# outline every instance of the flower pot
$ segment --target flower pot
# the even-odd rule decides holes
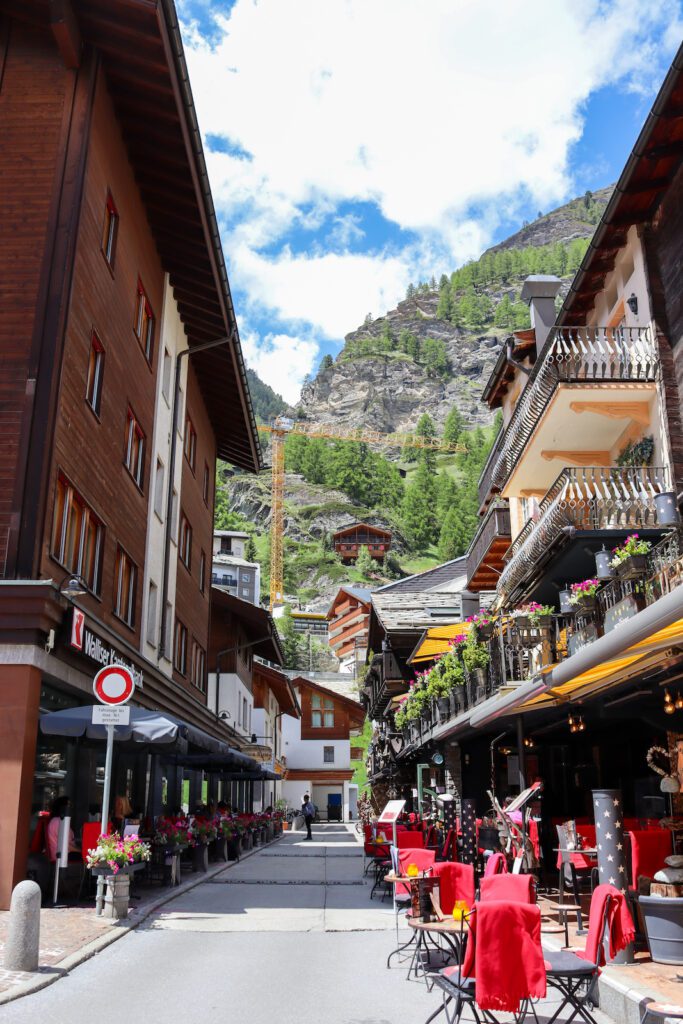
[[[427,730],[431,729],[432,716],[431,709],[427,708],[422,711],[421,716],[422,729]]]
[[[596,607],[596,600],[595,596],[586,596],[580,598],[574,606],[577,613],[582,613],[594,611]]]
[[[494,623],[492,622],[487,624],[477,624],[476,628],[478,636],[480,640],[488,640],[493,636],[494,628]]]
[[[209,865],[209,852],[207,843],[200,842],[194,846],[192,852],[193,872],[207,872]]]
[[[281,831],[285,831],[289,830],[289,822],[285,821],[284,820],[281,824]]]
[[[663,526],[674,526],[680,524],[680,514],[678,510],[677,497],[676,492],[672,491],[668,491],[655,495],[654,500],[658,525]]]
[[[214,843],[213,849],[214,859],[220,861],[228,861],[227,844],[227,838],[224,836],[218,836]]]
[[[552,627],[552,615],[539,615],[533,620],[532,624],[534,628],[539,629],[546,629]]]
[[[639,555],[632,555],[620,563],[616,568],[618,575],[621,579],[632,579],[640,577],[646,574],[647,570],[647,555],[641,554]]]
[[[478,691],[486,686],[487,677],[486,670],[482,668],[476,668],[474,669],[468,670],[468,676],[473,686]]]
[[[683,898],[669,897],[639,896],[638,901],[641,909],[648,945],[653,962],[674,965],[683,965]]]
[[[231,861],[239,860],[240,852],[240,836],[234,835],[228,841],[227,846],[228,860]]]
[[[529,628],[530,624],[530,620],[528,615],[518,615],[513,617],[514,626],[520,629],[524,629]]]
[[[128,914],[130,890],[130,875],[124,868],[116,875],[109,874],[105,878],[105,891],[103,917],[112,920],[121,920],[126,918]]]
[[[419,724],[417,720],[412,720],[410,726],[410,730],[411,742],[416,742],[419,740],[420,732],[420,728]]]
[[[439,714],[442,720],[443,721],[447,720],[450,715],[450,709],[451,705],[449,697],[445,696],[437,699],[437,703]]]

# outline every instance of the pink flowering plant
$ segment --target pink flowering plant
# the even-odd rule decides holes
[[[576,605],[586,598],[590,598],[595,596],[600,585],[600,581],[596,578],[592,578],[576,583],[570,584],[571,595],[569,600],[572,605]]]
[[[217,838],[217,830],[215,824],[209,819],[201,817],[195,817],[190,829],[194,845],[205,844]]]
[[[187,821],[160,816],[157,819],[153,841],[154,845],[179,849],[192,845],[193,837]]]
[[[634,533],[627,537],[626,541],[622,544],[613,549],[610,564],[614,569],[631,557],[648,554],[652,546],[650,541],[640,539],[638,534]]]
[[[130,835],[123,838],[116,832],[101,835],[95,848],[88,851],[86,864],[88,868],[109,867],[113,875],[118,874],[121,869],[131,864],[147,861],[151,858],[151,849],[149,844],[141,841],[137,835]]]

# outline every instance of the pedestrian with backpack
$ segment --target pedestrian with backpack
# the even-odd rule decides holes
[[[305,841],[311,841],[312,839],[311,825],[313,821],[316,811],[315,807],[310,798],[310,794],[306,793],[303,797],[302,804],[302,812],[304,816],[307,831],[307,835]]]

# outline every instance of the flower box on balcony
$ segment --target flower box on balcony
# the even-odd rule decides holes
[[[450,715],[450,700],[448,696],[437,699],[438,710],[442,721],[447,720]]]
[[[477,691],[486,686],[486,670],[482,668],[475,668],[468,672],[469,679],[472,685]]]
[[[519,629],[528,629],[530,626],[530,617],[527,615],[518,615],[513,618],[514,626]]]
[[[618,575],[621,579],[634,579],[645,575],[647,571],[647,555],[643,554],[636,554],[628,557],[622,561],[615,567]]]
[[[581,597],[575,602],[574,607],[575,612],[578,614],[595,611],[596,605],[596,600],[595,596],[584,596],[586,597]]]

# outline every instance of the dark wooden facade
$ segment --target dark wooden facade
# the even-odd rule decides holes
[[[333,536],[333,546],[336,553],[345,561],[355,561],[362,546],[367,547],[371,556],[379,560],[383,559],[391,548],[392,532],[363,523],[357,523],[337,531]]]
[[[346,697],[303,677],[297,677],[291,681],[293,686],[299,689],[301,710],[301,740],[324,740],[349,739],[351,731],[361,729],[365,718],[365,712],[360,704]],[[332,710],[334,715],[334,723],[333,727],[317,726],[312,725],[313,699],[314,694],[320,698],[321,704],[320,710],[324,712],[325,708],[324,701],[330,702],[328,710]]]

